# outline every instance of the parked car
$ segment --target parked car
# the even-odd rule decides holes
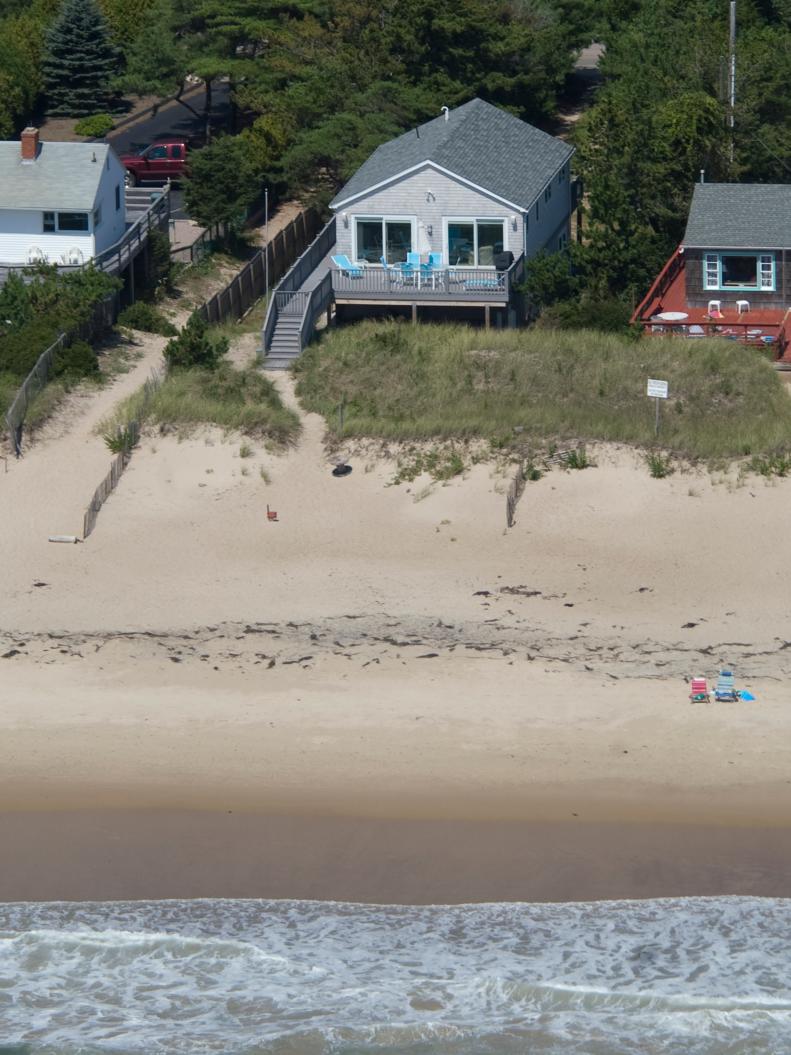
[[[128,183],[133,186],[142,182],[163,182],[169,179],[176,182],[182,179],[187,173],[189,145],[186,139],[179,137],[163,137],[144,147],[136,153],[122,155],[120,160],[128,172]]]

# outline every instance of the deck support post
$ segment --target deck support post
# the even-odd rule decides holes
[[[134,259],[130,258],[128,266],[129,281],[128,290],[129,288],[130,304],[135,302],[135,288]]]
[[[485,304],[484,309],[485,328],[487,331],[490,329],[491,319],[490,304]]]
[[[412,323],[416,324],[418,320],[417,309],[417,303],[412,301],[411,308],[411,315]]]

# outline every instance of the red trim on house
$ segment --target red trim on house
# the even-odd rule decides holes
[[[736,295],[712,291],[710,299],[719,299],[723,305],[721,318],[711,318],[707,308],[688,305],[686,297],[685,256],[680,246],[668,260],[646,296],[632,315],[631,322],[642,326],[645,335],[709,336],[727,338],[756,346],[769,345],[775,349],[776,357],[791,362],[791,311],[784,309],[772,309],[763,307],[748,293],[741,294],[739,298],[749,300],[751,311],[741,314],[736,311]],[[656,317],[665,312],[683,312],[687,316],[683,321],[667,322]],[[690,335],[690,327],[696,328]]]

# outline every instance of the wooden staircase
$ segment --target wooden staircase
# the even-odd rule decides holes
[[[287,369],[301,353],[313,335],[317,321],[333,302],[332,277],[324,260],[335,244],[335,220],[334,216],[281,280],[270,299],[262,334],[265,369]]]

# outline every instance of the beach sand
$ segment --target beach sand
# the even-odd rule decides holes
[[[111,390],[85,402],[0,478],[0,549],[5,554],[0,644],[0,898],[218,896],[285,896],[417,901],[646,896],[732,892],[787,894],[791,805],[789,568],[781,546],[791,510],[791,484],[688,472],[653,481],[638,455],[608,447],[595,451],[595,469],[553,472],[526,487],[513,529],[505,530],[506,475],[493,463],[477,465],[444,487],[426,479],[392,487],[393,459],[350,447],[351,477],[332,478],[319,418],[307,414],[300,444],[282,455],[257,446],[252,458],[239,458],[240,441],[208,430],[184,440],[171,435],[146,437],[84,545],[48,544],[48,534],[79,533],[84,507],[110,459],[92,429],[114,400]],[[690,705],[687,680],[731,665],[756,703]],[[157,357],[152,344],[139,364],[113,388],[116,399],[139,384]],[[266,522],[265,504],[278,511],[278,523]],[[292,401],[288,378],[276,381]]]

